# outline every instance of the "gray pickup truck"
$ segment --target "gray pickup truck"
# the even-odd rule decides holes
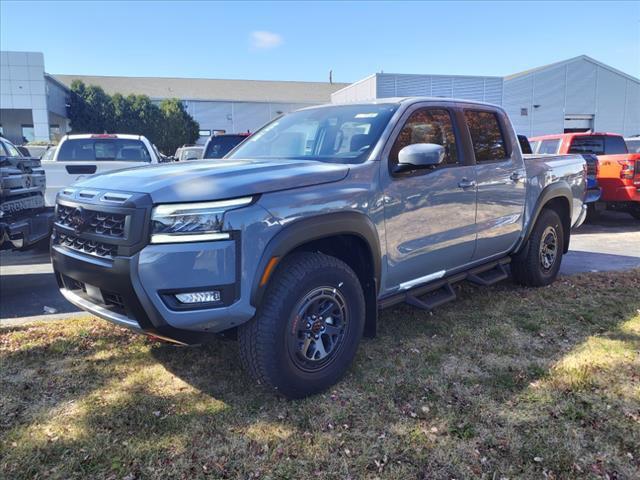
[[[46,185],[45,173],[38,158],[24,157],[14,145],[6,139],[0,137],[0,250],[22,250],[38,245],[47,245],[47,240],[51,234],[53,219],[53,212],[45,209],[44,196]]]
[[[75,305],[112,322],[158,338],[184,343],[202,343],[210,334],[237,333],[242,361],[250,375],[288,397],[302,397],[325,389],[339,380],[351,363],[362,335],[374,336],[378,310],[402,301],[428,311],[456,297],[452,284],[464,280],[485,286],[507,278],[509,268],[515,281],[530,286],[549,285],[557,275],[563,253],[567,251],[572,227],[583,222],[586,170],[583,158],[574,154],[524,159],[509,119],[500,107],[479,103],[429,98],[408,98],[349,105],[331,105],[304,109],[273,120],[222,159],[129,169],[90,178],[58,193],[52,250],[53,263],[62,294]]]

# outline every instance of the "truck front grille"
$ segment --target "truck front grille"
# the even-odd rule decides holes
[[[58,232],[56,235],[54,243],[71,249],[83,253],[107,259],[111,259],[117,254],[117,246],[101,242],[85,239],[79,237]]]
[[[122,214],[102,212],[84,209],[80,210],[77,208],[60,205],[58,205],[56,222],[62,225],[73,229],[79,220],[84,223],[83,232],[106,236],[116,238],[123,238],[125,229],[125,225],[126,215]]]

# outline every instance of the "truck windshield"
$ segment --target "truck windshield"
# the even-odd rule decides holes
[[[205,152],[203,158],[208,159],[215,159],[222,158],[236,146],[248,137],[248,135],[221,135],[219,136],[213,136],[207,143]]]
[[[365,160],[377,141],[398,106],[394,104],[382,104],[378,105],[347,105],[324,107],[298,111],[279,118],[270,123],[250,137],[227,158],[263,158],[303,160],[315,160],[339,163],[359,163]]]
[[[151,162],[150,154],[143,142],[139,140],[114,138],[108,139],[80,138],[82,139],[68,139],[61,144],[58,156],[56,161],[126,161]]]

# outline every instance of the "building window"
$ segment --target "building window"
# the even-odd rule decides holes
[[[209,137],[207,136],[211,136],[211,130],[199,130],[199,136],[203,137],[204,136]]]
[[[35,139],[34,125],[21,125],[22,133],[22,139],[24,143],[33,142]]]
[[[59,140],[61,137],[61,133],[60,126],[56,124],[52,124],[49,128],[49,135],[51,140]]]
[[[528,108],[521,108],[521,116],[528,116]]]

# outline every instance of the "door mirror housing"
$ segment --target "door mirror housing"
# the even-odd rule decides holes
[[[445,148],[440,145],[428,143],[417,143],[405,147],[401,149],[398,155],[398,163],[395,169],[396,173],[405,171],[430,168],[434,168],[443,163],[445,156]]]

